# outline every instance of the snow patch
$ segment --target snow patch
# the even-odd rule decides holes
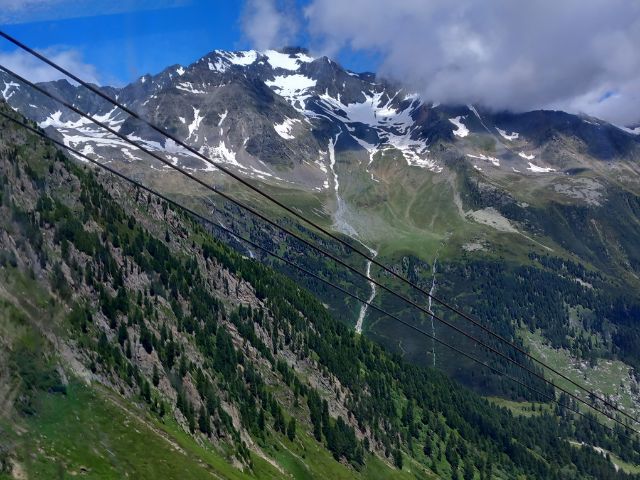
[[[526,169],[529,170],[535,173],[545,173],[554,172],[557,170],[556,169],[548,167],[541,167],[534,164],[530,162],[528,162],[529,167]]]
[[[181,66],[180,66],[176,69],[176,73],[180,76],[184,75],[185,71],[183,67]]]
[[[88,143],[93,148],[107,147],[119,149],[126,148],[131,148],[130,144],[118,138],[112,137],[111,134],[105,132],[91,131],[87,129],[80,131],[79,134],[70,134],[67,129],[58,129],[59,133],[63,136],[63,142],[65,146],[74,148],[79,150],[84,151]]]
[[[361,123],[369,126],[373,128],[380,127],[392,127],[404,133],[413,126],[414,122],[410,112],[417,107],[414,100],[408,108],[403,110],[398,110],[391,106],[391,100],[382,104],[382,98],[385,92],[369,93],[363,91],[364,102],[360,102],[348,104],[344,104],[338,99],[333,98],[326,93],[320,96],[321,101],[325,106],[330,107],[334,115],[344,121],[352,123]]]
[[[222,124],[226,118],[228,114],[228,110],[225,110],[222,114],[218,115],[220,116],[220,119],[217,125],[219,127],[221,127]]]
[[[628,127],[618,126],[616,127],[628,133],[635,135],[640,135],[640,126],[634,127],[635,128]]]
[[[80,119],[74,122],[72,121],[63,122],[61,119],[62,111],[58,110],[52,114],[43,121],[38,124],[40,128],[44,129],[51,126],[57,129],[73,129],[78,128],[82,126],[91,124],[91,121],[81,116]]]
[[[320,105],[328,115],[346,124],[353,138],[369,153],[370,159],[369,165],[376,152],[395,147],[402,154],[408,165],[421,167],[434,171],[442,171],[435,161],[426,157],[429,152],[426,141],[416,138],[412,138],[412,132],[415,125],[411,113],[420,106],[419,98],[414,95],[409,95],[405,98],[413,100],[405,109],[399,110],[392,105],[393,98],[383,101],[384,92],[376,92],[370,93],[362,91],[365,101],[346,104],[342,103],[340,98],[333,98],[326,92],[320,96],[319,101]],[[357,137],[354,133],[355,127],[349,127],[353,124],[362,124],[376,131],[379,142],[373,145]],[[308,115],[312,112],[304,112]]]
[[[20,88],[20,86],[18,83],[11,81],[7,82],[3,82],[4,84],[4,91],[3,89],[2,95],[5,100],[9,100],[15,93],[15,91],[9,92],[12,87],[16,87],[16,90]]]
[[[236,159],[236,153],[227,146],[224,140],[221,140],[217,146],[204,146],[200,148],[200,152],[203,154],[227,164],[238,168],[246,170],[246,167],[239,163]],[[212,165],[208,165],[207,170],[211,171],[216,168]],[[260,173],[266,173],[265,171]]]
[[[290,133],[295,124],[301,121],[297,119],[291,119],[287,117],[283,123],[279,124],[274,124],[274,129],[278,134],[281,138],[288,140],[293,139],[296,137]]]
[[[308,63],[313,61],[314,59],[303,53],[299,53],[291,55],[272,50],[268,50],[261,53],[266,56],[269,64],[274,68],[279,68],[294,71],[299,70],[301,63]]]
[[[165,142],[164,147],[164,151],[168,153],[188,155],[189,156],[194,155],[183,147],[179,145],[172,139],[168,138]]]
[[[496,129],[501,136],[507,140],[511,141],[515,140],[519,138],[519,133],[517,132],[507,133],[506,131],[496,127]]]
[[[184,82],[176,85],[176,88],[180,90],[195,94],[206,94],[207,92],[203,90],[199,90],[194,87],[191,82]]]
[[[192,107],[193,109],[194,114],[194,118],[192,122],[188,127],[188,130],[189,134],[187,138],[187,140],[191,138],[194,133],[199,129],[202,120],[203,120],[204,116],[200,116],[200,110],[195,108],[196,107]],[[196,134],[195,139],[196,142],[198,138]]]
[[[518,155],[523,158],[527,160],[533,160],[535,157],[535,155],[531,154],[527,154],[523,152],[519,152]]]
[[[217,51],[215,52],[224,58],[232,64],[242,66],[247,66],[252,64],[256,61],[258,56],[256,51],[252,50],[247,51],[230,52],[222,51]]]
[[[124,120],[120,120],[116,121],[114,118],[118,114],[114,115],[114,114],[118,108],[119,107],[114,107],[113,109],[106,113],[102,115],[93,114],[93,118],[96,120],[103,123],[108,123],[111,127],[115,124],[121,123],[125,121]]]
[[[495,157],[487,156],[483,154],[476,155],[472,154],[467,154],[467,156],[471,158],[483,160],[492,163],[494,166],[499,167],[500,165],[500,161],[499,159]]]
[[[236,159],[236,154],[226,146],[225,142],[221,139],[217,148],[217,151],[220,157],[225,160],[225,162],[233,165],[240,166]]]
[[[467,116],[456,116],[458,117],[448,119],[457,128],[452,132],[457,136],[463,138],[469,135],[469,131],[467,127],[462,123],[462,119]]]
[[[126,148],[122,148],[121,150],[124,156],[130,161],[136,161],[140,159],[134,155],[130,150]],[[82,153],[86,154],[84,151]]]
[[[50,115],[43,121],[38,123],[39,127],[44,129],[51,126],[55,128],[63,135],[69,135],[69,130],[75,130],[76,133],[88,138],[102,138],[110,136],[109,132],[104,131],[101,127],[94,125],[93,121],[81,116],[75,121],[70,120],[66,122],[62,121],[62,111],[58,110]],[[117,116],[123,112],[119,111],[116,113],[118,107],[115,107],[107,113],[100,115],[96,114],[92,116],[94,120],[106,124],[113,129],[118,131],[121,123],[123,123],[125,119],[116,120]]]
[[[306,91],[316,86],[316,80],[300,74],[283,76],[277,76],[272,80],[268,80],[264,83],[285,99],[296,108],[300,110],[304,108],[304,103],[310,95]]]
[[[227,69],[229,65],[228,60],[221,58],[217,58],[213,64],[211,61],[208,61],[208,66],[209,70],[214,71],[216,71],[220,73],[224,73]]]

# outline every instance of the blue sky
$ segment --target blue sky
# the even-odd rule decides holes
[[[213,49],[246,49],[252,47],[242,30],[243,1],[161,0],[153,3],[164,8],[147,9],[149,2],[135,2],[135,10],[123,11],[130,8],[131,2],[112,0],[111,12],[104,7],[104,2],[80,0],[73,2],[62,0],[8,0],[20,5],[12,12],[0,14],[3,30],[32,47],[49,52],[72,51],[80,73],[92,71],[96,80],[104,84],[125,84],[146,73],[155,73],[172,64],[189,64]],[[360,71],[375,69],[374,57],[345,50],[338,57],[348,68]],[[0,45],[0,54],[15,50],[4,39]],[[294,43],[305,46],[306,40],[299,34]],[[95,67],[88,70],[82,63]]]
[[[547,1],[514,3],[501,0],[399,0],[0,0],[0,28],[37,48],[83,78],[104,85],[123,85],[146,73],[156,73],[173,64],[187,65],[214,49],[241,49],[294,45],[311,47],[312,53],[326,53],[352,71],[374,71],[421,94],[426,101],[462,104],[472,103],[499,110],[525,111],[536,109],[557,109],[592,115],[624,126],[640,123],[640,57],[637,53],[640,42],[640,3],[627,0],[564,0],[550,11]],[[27,56],[19,54],[3,39],[0,43],[0,63],[38,82],[60,77]]]

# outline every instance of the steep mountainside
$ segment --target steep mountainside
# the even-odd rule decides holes
[[[494,112],[475,106],[430,104],[416,94],[374,75],[349,72],[327,57],[313,58],[304,50],[292,48],[279,51],[211,52],[189,66],[173,65],[157,75],[146,75],[124,88],[102,87],[108,93],[218,161],[244,175],[307,216],[349,238],[426,289],[452,301],[494,329],[631,412],[640,414],[638,313],[640,309],[640,140],[637,129],[621,128],[593,118],[552,111],[520,113]],[[0,92],[11,106],[39,124],[47,133],[155,187],[268,246],[279,246],[294,259],[431,331],[436,336],[466,348],[474,348],[459,335],[309,251],[269,227],[192,185],[164,166],[5,75],[0,73]],[[531,398],[492,375],[480,375],[475,368],[436,345],[384,319],[374,311],[344,299],[276,264],[272,265],[312,290],[338,319],[419,365],[437,366],[482,394],[520,400]],[[310,236],[315,235],[224,177],[212,167],[82,89],[60,80],[43,86],[152,149]],[[352,255],[348,261],[395,287],[399,287],[370,264]],[[463,327],[470,328],[424,297],[413,293],[413,298]],[[240,252],[266,260],[231,238],[224,238]],[[313,237],[343,255],[347,251],[321,237]]]
[[[210,231],[167,204],[111,176],[73,162],[34,135],[2,119],[0,123],[0,307],[1,311],[0,392],[2,403],[0,460],[3,470],[24,479],[76,475],[92,478],[152,477],[159,478],[388,478],[517,478],[630,478],[588,445],[606,448],[620,466],[638,462],[639,443],[566,413],[556,416],[552,405],[536,404],[524,416],[494,405],[433,371],[408,364],[335,320],[312,295],[272,269],[227,248]]]

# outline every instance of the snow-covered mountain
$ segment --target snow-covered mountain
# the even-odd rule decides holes
[[[335,188],[337,181],[332,166],[342,161],[354,162],[376,182],[376,162],[383,158],[436,175],[446,169],[452,152],[464,158],[478,170],[490,174],[492,170],[520,174],[551,174],[582,167],[584,156],[602,160],[639,158],[640,138],[632,128],[624,130],[598,120],[556,112],[541,111],[522,114],[492,113],[470,106],[450,106],[427,103],[417,94],[367,73],[351,73],[327,57],[313,58],[304,49],[289,48],[280,50],[231,52],[215,50],[188,66],[173,65],[156,75],[145,75],[123,88],[104,87],[105,91],[197,148],[211,158],[259,180],[318,191]],[[107,161],[148,162],[151,168],[162,168],[125,143],[2,74],[0,80],[2,95],[13,107],[63,139],[66,144]],[[194,170],[211,170],[215,168],[140,125],[126,114],[81,88],[63,80],[43,85],[118,130],[143,143],[152,150],[163,152],[173,162]],[[573,146],[557,145],[568,140]]]

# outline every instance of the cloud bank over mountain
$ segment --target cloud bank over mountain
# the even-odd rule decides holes
[[[244,31],[248,39],[257,49],[262,50],[275,46],[283,46],[295,41],[296,35],[299,30],[299,23],[295,3],[283,0],[278,1],[266,0],[246,0],[243,15],[241,20]]]
[[[261,18],[264,25],[301,25],[301,34],[320,53],[334,55],[342,49],[377,53],[382,59],[380,74],[403,82],[432,101],[454,103],[476,103],[492,108],[519,111],[543,108],[560,109],[597,116],[618,124],[630,124],[640,120],[640,56],[636,53],[640,40],[640,3],[618,0],[513,2],[506,0],[473,1],[419,0],[402,0],[395,2],[380,0],[311,0],[297,10],[272,1],[260,2],[261,8],[249,5],[243,24],[248,38],[261,48],[289,43],[292,36],[291,29],[271,29],[269,35],[259,35],[259,22],[250,20]]]
[[[66,78],[63,74],[45,64],[41,61],[20,49],[9,52],[0,51],[0,65],[2,65],[34,82],[40,82],[49,81]],[[89,82],[97,84],[101,83],[100,77],[95,66],[84,61],[82,54],[77,49],[57,47],[52,47],[39,51],[43,54],[55,62]]]

